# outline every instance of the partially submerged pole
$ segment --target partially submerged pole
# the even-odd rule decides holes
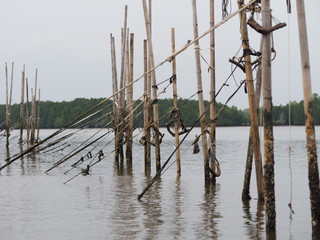
[[[240,19],[240,27],[242,38],[242,44],[244,56],[245,67],[247,90],[248,88],[248,97],[250,113],[250,118],[253,135],[252,142],[253,140],[253,149],[254,153],[256,174],[257,186],[258,197],[259,201],[264,200],[264,188],[263,179],[262,160],[260,147],[260,143],[258,127],[258,119],[254,100],[255,98],[253,81],[251,57],[249,53],[250,49],[247,26],[246,19],[246,11],[241,11],[239,15]],[[242,8],[244,4],[244,0],[238,0],[238,5],[239,9]]]
[[[215,32],[214,30],[210,32],[210,67],[209,65],[210,73],[210,135],[209,133],[210,138],[210,142],[211,146],[210,146],[212,157],[210,163],[212,169],[215,169],[215,164],[217,164],[216,160],[215,162],[216,156],[216,123],[214,119],[216,115],[216,105],[215,96],[216,92],[215,85],[215,37]],[[214,0],[209,0],[210,2],[210,28],[213,28],[215,24],[214,17]],[[216,176],[212,173],[211,178],[212,182],[216,183]]]
[[[155,70],[154,69],[151,73],[152,89],[152,93],[153,115],[153,126],[154,130],[155,148],[156,165],[156,169],[157,173],[159,171],[161,167],[160,148],[160,141],[159,120],[159,115],[157,95],[157,87]],[[151,33],[150,10],[148,15],[146,0],[142,0],[144,13],[146,29],[148,46],[149,61],[150,65],[150,69],[153,69],[155,67],[152,42]]]
[[[313,237],[318,238],[320,235],[320,200],[319,177],[319,173],[317,157],[316,137],[315,134],[313,112],[312,93],[312,89],[310,67],[309,52],[306,20],[305,11],[304,0],[296,0],[297,9],[298,25],[299,31],[300,49],[301,59],[302,75],[304,94],[304,107],[305,119],[306,135],[308,158],[308,172],[310,195],[311,212],[312,222],[312,227]]]
[[[133,87],[132,80],[133,82],[134,58],[134,35],[132,32],[130,35],[130,46],[129,67],[129,73],[128,82],[129,86],[127,92],[127,102],[128,106],[127,108],[130,115],[128,119],[127,133],[126,136],[127,139],[126,144],[126,157],[127,161],[132,162],[132,151],[133,143],[132,145],[133,129]]]
[[[261,65],[263,97],[264,118],[264,183],[265,191],[266,217],[266,228],[270,230],[275,230],[276,226],[276,217],[275,194],[274,164],[274,142],[273,131],[272,108],[272,92],[271,69],[271,33],[267,33],[262,35],[262,56]],[[270,0],[261,0],[262,24],[263,29],[271,29],[271,17]]]
[[[181,168],[180,157],[179,138],[179,126],[180,124],[178,116],[174,116],[175,139],[175,147],[177,148],[176,153],[176,164],[177,176],[181,176]],[[177,83],[176,78],[177,80],[176,73],[176,59],[174,56],[172,59],[172,70],[173,82],[172,80],[173,88],[173,99],[174,111],[179,115],[178,102],[177,87]],[[175,52],[175,33],[174,28],[171,28],[171,34],[172,50],[173,55]]]
[[[21,83],[21,93],[20,110],[20,117],[19,121],[20,127],[20,134],[19,143],[22,144],[23,142],[23,138],[24,120],[24,95],[25,87],[24,89],[25,83],[25,65],[23,68]]]
[[[203,153],[204,161],[204,174],[206,183],[210,182],[210,172],[209,163],[208,152],[206,130],[206,121],[204,111],[204,103],[203,94],[202,81],[201,70],[200,53],[200,49],[199,42],[198,40],[194,42],[194,46],[196,63],[197,83],[199,107],[199,116],[201,116],[200,123],[201,128],[202,144]],[[194,39],[198,39],[198,28],[197,15],[196,0],[192,0],[193,14],[193,23]]]
[[[117,74],[116,61],[115,44],[115,40],[111,33],[110,35],[110,41],[111,55],[112,75],[113,98],[113,124],[115,139],[115,149],[114,153],[116,154],[114,155],[116,163],[119,159],[119,150],[118,143],[119,145],[118,127],[117,127],[119,122],[118,118],[119,98],[119,94],[115,94],[118,92],[118,85]]]
[[[144,105],[144,134],[142,143],[144,144],[144,148],[145,170],[145,174],[148,175],[151,173],[151,152],[150,137],[150,133],[151,115],[151,85],[149,75],[151,74],[146,74],[144,77],[144,100],[145,98]],[[148,72],[148,61],[147,40],[144,40],[143,44],[144,54],[144,72]]]

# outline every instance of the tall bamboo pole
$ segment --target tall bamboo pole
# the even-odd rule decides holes
[[[312,88],[310,68],[309,52],[307,30],[307,25],[306,20],[304,0],[296,0],[299,33],[300,49],[301,59],[302,75],[304,95],[304,107],[305,119],[306,135],[308,158],[308,172],[310,195],[311,212],[312,220],[312,228],[313,236],[316,240],[320,235],[320,201],[319,178],[319,173],[317,157],[316,137],[315,134],[313,113],[312,92]]]
[[[114,144],[115,142],[115,153],[114,157],[116,162],[120,161],[119,160],[119,150],[118,143],[119,145],[118,126],[118,120],[119,96],[120,95],[116,94],[118,91],[118,81],[117,76],[116,59],[115,40],[111,33],[110,35],[110,39],[111,55],[112,75],[113,98],[113,124],[115,139]]]
[[[244,55],[245,68],[247,88],[248,90],[248,97],[250,112],[251,127],[253,132],[253,139],[252,137],[253,144],[253,148],[255,160],[255,164],[257,185],[258,198],[260,201],[264,200],[264,188],[263,179],[262,160],[260,147],[260,143],[258,127],[258,119],[254,100],[255,98],[253,81],[252,70],[252,66],[250,52],[250,48],[248,34],[246,19],[246,11],[241,11],[239,15],[240,17],[240,27],[242,38],[242,44]],[[243,7],[244,3],[244,0],[238,0],[238,5],[239,9]]]
[[[177,148],[176,153],[176,164],[177,176],[181,176],[181,168],[180,157],[179,138],[179,126],[180,124],[179,119],[176,115],[174,120],[175,134],[175,147]],[[173,83],[172,81],[173,87],[173,98],[174,112],[175,110],[177,114],[179,114],[178,103],[177,87],[177,83],[176,78],[177,80],[176,71],[176,59],[174,56],[172,59],[172,69]],[[172,50],[172,54],[176,53],[175,52],[175,29],[173,28],[171,28],[171,32]]]
[[[150,95],[151,97],[150,89],[149,74],[144,75],[144,100],[145,98],[144,105],[144,138],[143,142],[144,146],[145,171],[145,175],[150,175],[151,171],[151,155],[150,134],[150,130],[149,126],[151,121],[151,114]],[[143,44],[144,56],[144,72],[148,72],[148,51],[147,40],[144,40]]]
[[[270,41],[271,33],[267,33],[262,35],[262,59],[261,63],[263,91],[264,119],[264,178],[266,213],[266,228],[274,230],[276,227],[276,217],[275,194],[274,164],[274,144],[273,131],[272,108],[272,92],[271,69],[271,39]],[[262,23],[262,27],[266,29],[271,29],[271,17],[270,0],[261,0]]]
[[[214,119],[216,115],[216,105],[215,96],[216,92],[215,85],[216,80],[215,79],[215,30],[214,30],[210,32],[210,84],[210,138],[212,154],[215,159],[216,155],[216,123]],[[214,16],[214,0],[209,0],[210,2],[210,28],[213,28],[215,24]],[[212,157],[211,159],[211,167],[213,168],[216,163],[214,159]],[[216,183],[216,178],[212,173],[212,181]]]
[[[20,134],[19,143],[22,144],[23,142],[23,137],[24,119],[24,102],[25,80],[25,65],[24,65],[22,74],[21,85],[21,93],[20,110],[20,117],[19,121],[20,125]]]
[[[156,169],[157,173],[159,171],[161,167],[160,150],[160,142],[159,121],[159,113],[157,99],[157,90],[156,75],[154,69],[151,73],[152,89],[152,93],[153,115],[153,123],[154,131],[155,149],[156,165]],[[151,35],[151,31],[150,16],[149,18],[146,2],[146,0],[142,0],[144,13],[146,29],[147,34],[148,50],[149,55],[150,69],[153,69],[155,65],[154,61],[153,48]]]
[[[208,149],[207,145],[206,126],[206,121],[204,111],[204,101],[203,97],[202,78],[201,71],[200,50],[199,42],[198,40],[194,42],[194,46],[196,63],[197,83],[198,94],[199,108],[199,116],[201,116],[200,123],[202,135],[202,143],[204,162],[204,171],[205,181],[208,182],[210,181],[210,171],[209,166]],[[196,0],[192,0],[193,16],[193,25],[194,39],[198,39],[198,28],[197,15]]]
[[[127,135],[126,152],[126,157],[127,161],[132,162],[132,150],[133,143],[132,145],[133,127],[133,86],[132,82],[133,80],[134,60],[134,35],[132,32],[130,35],[130,46],[129,67],[129,75],[128,82],[129,86],[127,91],[128,107],[128,111],[130,115],[128,119]]]
[[[36,103],[37,85],[38,73],[38,69],[36,69],[35,80],[35,86],[34,93],[32,93],[32,100],[31,119],[31,144],[34,144],[35,142],[35,136],[36,118]]]

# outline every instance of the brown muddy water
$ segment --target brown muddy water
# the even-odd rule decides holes
[[[140,201],[136,199],[156,172],[153,164],[151,176],[144,176],[144,166],[143,147],[138,143],[140,135],[134,142],[133,168],[127,168],[125,161],[123,167],[115,165],[112,152],[113,144],[105,145],[112,139],[113,135],[103,139],[47,174],[43,173],[63,156],[97,131],[93,129],[80,131],[68,140],[66,144],[49,152],[44,152],[39,155],[25,156],[1,171],[0,176],[0,239],[7,240],[26,239],[38,240],[126,239],[311,239],[311,220],[308,183],[307,178],[307,158],[304,127],[275,127],[275,172],[277,223],[276,235],[269,235],[265,229],[264,208],[258,204],[256,197],[255,173],[253,172],[251,186],[252,200],[247,204],[242,203],[241,196],[249,130],[248,127],[217,128],[217,157],[221,166],[222,174],[217,180],[216,186],[206,187],[204,185],[202,153],[193,156],[190,146],[198,129],[188,137],[182,146],[182,178],[176,178],[175,163],[171,160],[171,165]],[[95,153],[102,148],[106,157],[92,168],[90,176],[80,175],[66,184],[62,184],[79,172],[81,167],[64,174],[71,164],[89,152]],[[14,155],[20,151],[17,137],[18,131],[13,131],[9,154],[5,148],[5,140],[1,139],[0,165],[4,165],[7,154]],[[162,156],[162,163],[166,160],[174,149],[174,142],[167,133],[161,146]],[[294,213],[291,219],[288,205],[291,193]],[[42,140],[54,130],[40,130]],[[289,145],[291,147],[292,183],[289,165]],[[320,128],[316,127],[318,135]],[[62,147],[67,147],[61,152]]]

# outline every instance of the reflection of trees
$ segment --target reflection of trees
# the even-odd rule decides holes
[[[217,226],[217,219],[222,217],[221,216],[217,209],[218,203],[218,195],[220,188],[220,184],[214,185],[210,185],[210,184],[205,186],[205,192],[203,196],[203,200],[200,206],[200,208],[202,211],[202,223],[197,230],[197,237],[200,239],[218,239],[219,235],[218,229]]]

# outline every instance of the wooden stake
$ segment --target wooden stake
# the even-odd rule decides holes
[[[175,117],[174,121],[175,133],[175,147],[177,148],[176,153],[176,164],[177,176],[181,176],[181,168],[180,157],[179,138],[179,127],[180,125],[179,118]],[[172,71],[173,83],[172,81],[173,87],[173,98],[174,112],[175,110],[178,115],[179,113],[178,102],[177,87],[177,83],[176,78],[177,80],[176,69],[176,57],[172,58]],[[175,51],[175,32],[174,28],[171,28],[171,33],[172,49],[172,53],[176,52]]]
[[[200,123],[202,135],[202,143],[204,162],[204,169],[205,181],[209,183],[210,177],[209,161],[208,154],[207,140],[206,131],[206,121],[204,111],[204,101],[203,97],[202,78],[201,71],[200,50],[199,41],[195,41],[194,46],[196,63],[197,83],[198,92],[199,110],[199,116],[202,116],[200,120]],[[194,39],[198,39],[198,28],[197,15],[196,0],[192,0],[193,14],[193,25]]]
[[[276,217],[275,194],[274,164],[274,145],[272,111],[272,92],[271,69],[271,33],[267,33],[262,35],[262,59],[261,66],[262,74],[264,115],[264,183],[265,191],[266,217],[266,228],[270,230],[275,230],[276,226]],[[262,26],[265,30],[271,28],[271,19],[270,0],[261,0]]]
[[[159,121],[159,113],[157,99],[157,88],[155,71],[154,70],[151,72],[152,90],[152,95],[153,101],[152,99],[153,109],[153,126],[155,131],[154,132],[155,145],[156,167],[156,171],[158,172],[159,171],[161,167],[160,150],[160,142]],[[153,48],[152,44],[151,31],[150,16],[149,18],[146,2],[146,0],[142,0],[144,13],[146,29],[147,34],[148,50],[149,55],[150,69],[154,69],[155,66],[154,61]]]
[[[312,89],[310,67],[309,52],[306,20],[304,0],[296,0],[298,23],[299,33],[300,47],[301,61],[302,75],[304,95],[304,107],[305,119],[306,135],[308,158],[308,172],[310,195],[311,212],[312,220],[312,226],[313,238],[316,239],[320,236],[320,201],[319,178],[319,171],[318,167],[317,154],[316,139],[314,125],[313,109],[312,96]]]
[[[20,134],[19,143],[22,144],[23,142],[23,137],[24,119],[24,102],[25,80],[25,65],[24,65],[22,74],[21,85],[21,94],[20,111],[20,117],[19,121],[20,125]]]
[[[218,163],[215,161],[216,155],[216,123],[214,119],[216,115],[216,105],[215,96],[216,92],[215,85],[215,32],[214,30],[210,32],[210,68],[209,66],[210,72],[210,103],[211,101],[210,108],[210,144],[211,142],[210,150],[211,148],[213,158],[211,158],[211,169],[215,169],[215,165]],[[209,0],[210,4],[210,28],[213,28],[215,24],[214,17],[214,0]],[[216,176],[212,173],[211,178],[212,182],[215,183],[216,181]]]
[[[244,55],[245,69],[246,75],[246,79],[248,91],[248,97],[250,112],[251,127],[253,132],[253,146],[255,161],[256,175],[257,185],[258,199],[263,202],[264,198],[264,188],[263,179],[262,160],[260,147],[260,143],[258,127],[258,119],[254,100],[255,96],[254,91],[252,71],[251,57],[249,53],[250,49],[246,19],[246,11],[241,11],[239,15],[240,17],[240,24],[242,39],[242,44]],[[239,9],[243,7],[244,3],[244,0],[238,0],[238,5]]]

